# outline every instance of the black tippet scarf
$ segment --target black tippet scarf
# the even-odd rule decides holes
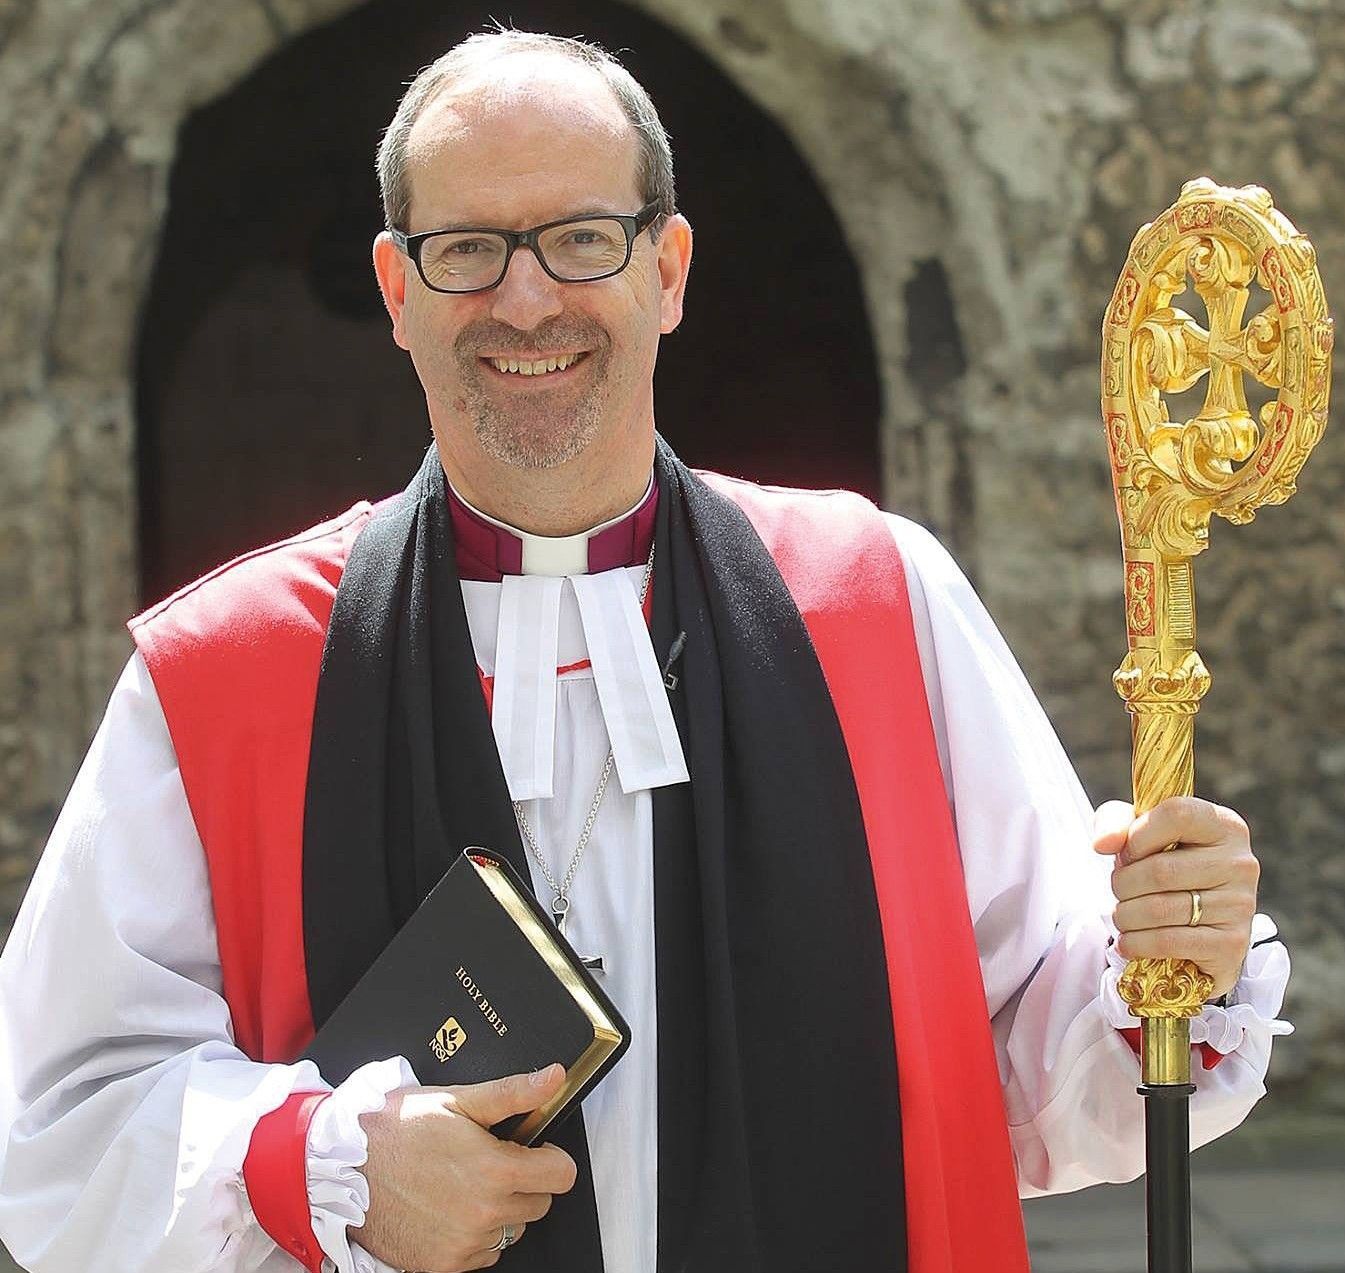
[[[658,1058],[658,1273],[817,1273],[821,1270],[901,1270],[906,1264],[903,1164],[888,980],[870,860],[856,789],[836,714],[804,624],[769,553],[741,510],[686,469],[660,438],[655,461],[659,485],[653,637],[661,663],[679,632],[687,636],[671,698],[693,782],[653,792]],[[484,844],[506,855],[526,882],[530,877],[479,682],[456,569],[443,472],[433,446],[405,493],[373,517],[353,546],[335,599],[318,685],[304,827],[304,943],[314,1023],[320,1026],[466,845]],[[600,1273],[603,1263],[583,1119],[568,1118],[550,1136],[579,1163],[579,1183],[499,1261],[515,1273]]]

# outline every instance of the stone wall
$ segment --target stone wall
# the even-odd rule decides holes
[[[1108,678],[1123,649],[1117,539],[1096,402],[1099,319],[1135,227],[1174,200],[1184,179],[1204,172],[1227,184],[1261,182],[1316,244],[1329,296],[1345,296],[1345,172],[1345,5],[1339,0],[1191,2],[1128,0],[642,0],[640,7],[691,39],[789,132],[832,200],[863,273],[884,390],[883,448],[887,503],[938,528],[980,585],[1098,799],[1125,791],[1128,733]],[[356,7],[348,0],[15,0],[0,10],[0,244],[0,743],[0,917],[11,913],[128,647],[120,626],[136,600],[133,330],[160,223],[178,123],[304,29]],[[1297,968],[1291,1008],[1300,1033],[1278,1044],[1277,1084],[1302,1109],[1345,1111],[1345,1010],[1335,971],[1345,960],[1345,865],[1336,830],[1345,820],[1340,689],[1345,470],[1338,430],[1330,430],[1303,474],[1301,495],[1239,531],[1220,525],[1198,570],[1202,650],[1216,677],[1198,726],[1200,790],[1246,812],[1265,863],[1264,898],[1291,940]]]

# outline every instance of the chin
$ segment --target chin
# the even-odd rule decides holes
[[[598,434],[598,422],[585,420],[570,421],[560,428],[553,419],[534,424],[479,418],[476,423],[476,438],[483,451],[493,459],[511,467],[535,470],[557,468],[575,459],[586,451]]]

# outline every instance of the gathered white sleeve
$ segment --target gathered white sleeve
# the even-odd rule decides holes
[[[889,514],[889,522],[906,564],[913,616],[938,749],[954,815],[1022,1196],[1071,1191],[1097,1182],[1132,1180],[1144,1170],[1144,1135],[1138,1059],[1119,1030],[1137,1025],[1115,991],[1123,962],[1113,949],[1111,860],[1092,852],[1092,809],[1051,726],[989,615],[947,552],[920,526]],[[1195,1063],[1190,1135],[1195,1148],[1239,1124],[1263,1093],[1272,1037],[1292,1028],[1277,1018],[1288,976],[1289,957],[1266,916],[1256,917],[1252,949],[1226,1009],[1208,1005],[1192,1024],[1192,1042],[1206,1042],[1225,1056],[1212,1070]]]
[[[143,661],[136,654],[124,670],[33,878],[0,962],[0,1238],[31,1273],[97,1268],[108,1273],[280,1273],[300,1267],[256,1223],[243,1185],[242,1167],[255,1123],[297,1091],[327,1089],[312,1062],[284,1065],[254,1063],[235,1047],[225,1004],[206,866],[158,699]],[[314,1229],[333,1264],[362,1273],[381,1273],[383,1266],[346,1240],[345,1225],[362,1223],[368,1191],[355,1167],[364,1160],[365,1145],[357,1114],[380,1103],[384,1092],[416,1081],[398,1057],[357,1071],[319,1109],[310,1128],[308,1170]]]

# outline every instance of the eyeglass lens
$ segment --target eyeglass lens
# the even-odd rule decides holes
[[[597,218],[550,227],[538,236],[538,249],[548,269],[566,281],[584,281],[618,270],[625,262],[628,246],[624,224],[612,218]],[[426,240],[421,247],[420,265],[429,286],[449,290],[469,290],[490,286],[501,278],[508,249],[507,239],[493,233],[468,231],[440,234]]]

